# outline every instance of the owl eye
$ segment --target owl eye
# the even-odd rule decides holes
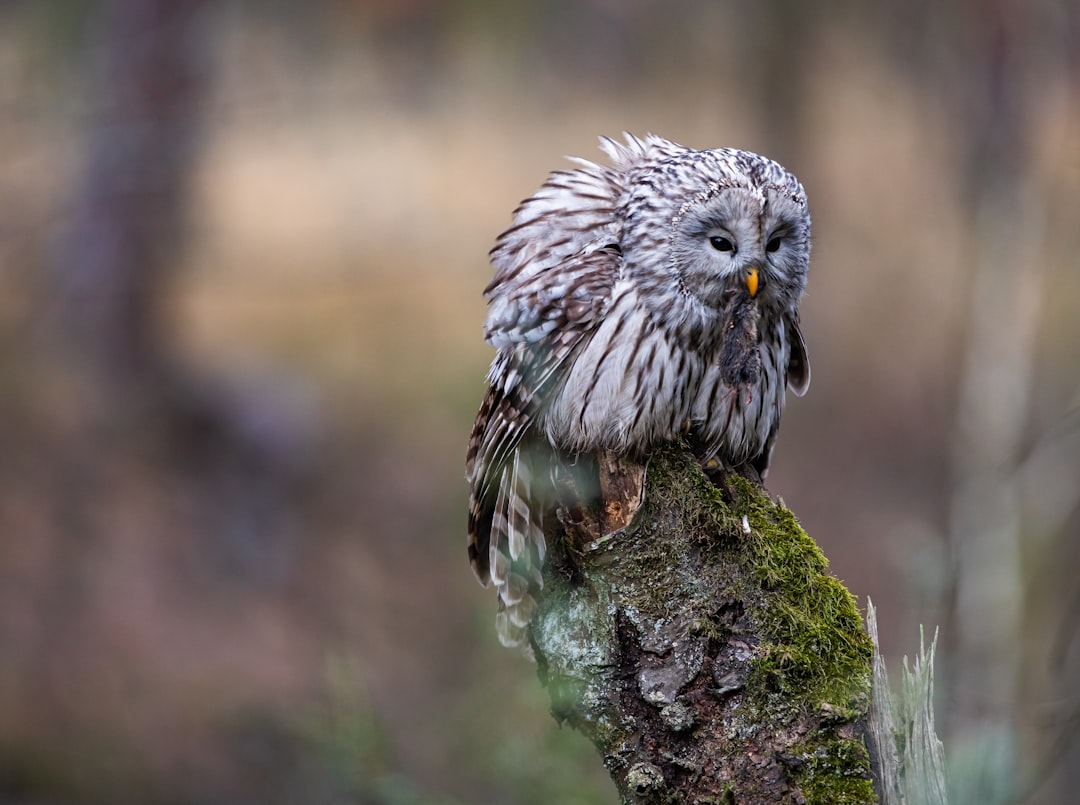
[[[778,236],[772,238],[767,242],[765,247],[767,252],[772,253],[778,251],[781,245],[781,238]]]
[[[723,252],[729,252],[734,251],[734,244],[727,238],[718,236],[714,236],[709,238],[710,243],[714,249]]]

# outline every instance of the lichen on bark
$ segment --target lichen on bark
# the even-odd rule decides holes
[[[863,731],[869,704],[872,647],[853,598],[829,572],[824,556],[786,508],[773,502],[758,484],[732,472],[713,484],[690,453],[676,444],[657,451],[647,464],[641,496],[642,467],[607,455],[598,460],[602,496],[589,517],[565,503],[547,525],[552,554],[545,574],[545,591],[531,630],[531,644],[556,717],[583,732],[597,746],[625,803],[866,803],[875,801]],[[615,531],[609,533],[612,489],[619,493]]]

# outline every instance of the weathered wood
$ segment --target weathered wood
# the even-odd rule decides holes
[[[867,629],[874,645],[873,664],[872,702],[869,724],[869,742],[875,779],[875,786],[878,791],[881,805],[908,805],[904,788],[900,756],[896,741],[897,729],[896,725],[897,717],[895,701],[890,690],[885,662],[879,650],[876,611],[872,603],[868,601],[867,610]]]

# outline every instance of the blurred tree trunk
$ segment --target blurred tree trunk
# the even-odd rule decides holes
[[[713,486],[690,454],[671,446],[653,455],[646,469],[608,455],[599,459],[601,507],[591,511],[577,504],[580,490],[574,487],[548,534],[553,557],[532,631],[532,646],[557,719],[578,728],[597,745],[625,803],[710,802],[735,803],[875,802],[866,734],[871,678],[871,643],[852,597],[827,570],[827,562],[788,510],[772,502],[759,486],[733,473]]]
[[[807,102],[811,99],[807,78],[815,45],[815,36],[822,14],[812,6],[799,0],[772,0],[745,5],[746,23],[751,35],[739,38],[743,62],[754,67],[742,73],[742,80],[756,82],[750,96],[763,99],[757,107],[761,116],[758,127],[762,153],[790,168],[800,177],[812,173],[813,165],[806,162],[805,143]]]
[[[1023,717],[1019,702],[1024,653],[1017,650],[1024,635],[1023,500],[1016,471],[1029,425],[1038,329],[1046,264],[1042,258],[1045,211],[1031,185],[1030,154],[1032,95],[1022,68],[1032,32],[1027,4],[998,0],[961,20],[960,40],[969,47],[965,57],[951,67],[952,82],[946,84],[962,125],[963,185],[967,193],[970,292],[967,330],[960,374],[952,450],[953,493],[950,507],[949,544],[953,560],[952,612],[945,622],[955,654],[947,665],[952,724],[966,734],[956,745],[954,785],[957,801],[1008,802],[1018,795]]]
[[[37,291],[46,350],[34,356],[47,362],[41,409],[48,436],[40,448],[49,469],[37,492],[50,527],[45,539],[52,554],[48,577],[34,587],[34,609],[40,616],[25,669],[27,690],[40,701],[40,722],[68,724],[85,688],[79,677],[100,663],[102,626],[96,619],[95,564],[111,537],[103,511],[119,509],[117,488],[133,478],[118,471],[134,446],[146,447],[148,417],[159,417],[168,407],[163,380],[171,370],[162,325],[167,280],[178,259],[205,72],[194,33],[202,3],[191,0],[110,0],[89,6],[86,54],[90,67],[82,98],[81,162],[51,258]],[[156,469],[139,457],[139,480],[151,480]],[[146,537],[156,536],[156,521],[145,521]]]
[[[294,500],[305,472],[310,438],[315,434],[305,409],[294,406],[276,386],[254,387],[231,385],[185,366],[177,354],[168,309],[170,284],[185,245],[191,177],[199,149],[205,98],[213,75],[212,38],[206,35],[213,8],[206,0],[108,0],[95,7],[89,51],[94,58],[87,88],[88,121],[82,169],[52,271],[46,277],[47,335],[70,396],[77,400],[73,428],[56,465],[64,480],[57,486],[59,533],[81,543],[69,552],[71,573],[80,573],[77,555],[94,530],[86,523],[98,502],[92,488],[104,455],[125,455],[169,486],[190,480],[194,488],[188,503],[192,516],[203,519],[204,562],[229,565],[232,584],[243,578],[272,581],[281,577]],[[77,597],[78,582],[68,579],[57,584]]]
[[[165,291],[181,247],[191,168],[197,145],[201,104],[208,72],[204,40],[196,35],[204,0],[106,0],[92,19],[92,77],[87,83],[88,124],[82,170],[46,292],[53,300],[50,323],[63,360],[78,372],[80,389],[92,396],[103,410],[126,410],[129,401],[158,389],[169,362],[163,330]]]
[[[1069,220],[1069,210],[1053,208],[1038,163],[1068,165],[1071,152],[1065,137],[1056,143],[1048,137],[1047,111],[1070,106],[1069,92],[1075,100],[1080,19],[1076,4],[1057,0],[1034,3],[1009,0],[947,5],[918,0],[886,4],[880,17],[879,40],[896,48],[897,60],[923,89],[930,88],[951,131],[964,226],[960,233],[969,281],[967,326],[963,335],[950,454],[952,487],[945,545],[952,567],[941,594],[942,645],[939,680],[949,726],[950,788],[955,801],[1055,803],[1073,795],[1079,749],[1075,708],[1063,718],[1045,718],[1045,710],[1075,699],[1075,674],[1053,661],[1054,626],[1062,622],[1057,602],[1040,589],[1055,582],[1045,570],[1071,554],[1075,538],[1067,523],[1080,495],[1055,493],[1063,477],[1074,476],[1078,457],[1065,410],[1062,421],[1032,435],[1038,393],[1036,367],[1046,288],[1053,286],[1046,240],[1054,219]],[[1066,628],[1075,633],[1075,620],[1065,616]]]

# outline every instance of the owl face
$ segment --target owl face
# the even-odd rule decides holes
[[[777,187],[719,186],[716,190],[687,204],[673,220],[670,241],[670,268],[676,272],[683,290],[709,308],[722,310],[733,292],[746,288],[762,307],[786,309],[794,305],[804,289],[809,258],[809,219],[802,199],[788,189]]]

